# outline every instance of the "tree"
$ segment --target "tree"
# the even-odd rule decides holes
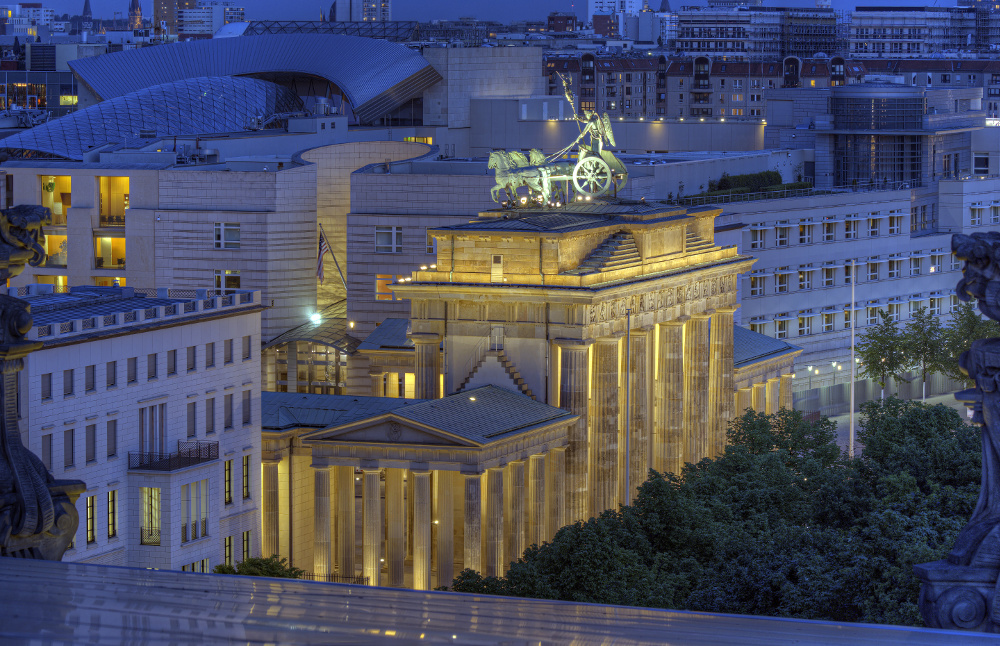
[[[220,574],[234,574],[250,576],[257,576],[298,579],[305,574],[304,570],[292,566],[287,563],[287,558],[275,555],[268,557],[252,557],[237,563],[235,567],[229,564],[219,564],[213,569],[213,573]]]
[[[943,356],[940,369],[943,373],[952,378],[970,385],[970,381],[966,375],[962,373],[958,365],[958,358],[971,347],[972,342],[977,339],[993,337],[1000,337],[1000,323],[982,317],[976,310],[975,301],[970,302],[961,302],[953,309],[951,322],[943,329],[942,339],[943,343]]]
[[[922,401],[926,400],[926,382],[928,374],[944,370],[944,365],[947,360],[943,350],[943,330],[937,316],[930,315],[925,307],[920,307],[914,312],[910,321],[906,325],[903,332],[905,361],[912,367],[920,371],[922,386]]]
[[[906,367],[906,347],[902,333],[894,319],[885,310],[879,309],[878,314],[880,322],[868,328],[859,338],[856,348],[857,353],[861,361],[861,376],[875,381],[882,388],[882,399],[885,399],[885,386],[890,378],[899,378]]]

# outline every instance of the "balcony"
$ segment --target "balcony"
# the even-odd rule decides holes
[[[140,527],[140,545],[147,545],[158,546],[161,544],[160,537],[160,527]]]
[[[106,215],[102,214],[100,217],[100,227],[112,227],[125,228],[125,215]]]
[[[219,459],[219,442],[178,441],[178,452],[172,453],[146,452],[128,452],[129,470],[172,471]]]

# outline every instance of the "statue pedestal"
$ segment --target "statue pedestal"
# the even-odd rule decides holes
[[[1000,617],[995,608],[995,595],[1000,568],[962,566],[952,564],[945,560],[914,565],[914,573],[922,582],[918,604],[922,616],[928,628],[955,629],[992,633],[1000,631],[996,618]]]

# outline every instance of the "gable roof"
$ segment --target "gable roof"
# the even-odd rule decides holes
[[[802,350],[801,349],[782,340],[770,337],[739,326],[734,326],[734,367],[738,368],[761,361]]]
[[[368,397],[344,395],[329,395],[263,391],[262,396],[262,431],[277,431],[304,427],[321,429],[350,423],[358,420],[376,416],[425,400],[382,397]]]

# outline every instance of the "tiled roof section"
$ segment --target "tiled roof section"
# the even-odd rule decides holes
[[[76,291],[72,293],[28,296],[22,298],[32,306],[32,315],[35,326],[46,325],[93,317],[133,311],[137,310],[182,303],[190,299],[161,298],[147,297],[140,295],[126,295],[104,294],[96,289],[92,291]]]
[[[797,351],[801,349],[784,341],[760,334],[739,326],[734,326],[734,367],[741,367],[764,360],[769,359],[788,353]]]
[[[412,340],[407,335],[409,328],[409,320],[401,318],[387,318],[380,324],[375,329],[357,348],[360,350],[395,349],[405,348],[410,349],[414,347]]]
[[[311,321],[302,324],[283,333],[265,344],[265,349],[295,341],[306,341],[334,347],[344,352],[353,353],[361,342],[348,333],[348,326],[346,314],[346,301],[341,300],[328,306],[320,312],[320,320],[318,324]]]
[[[410,406],[425,400],[382,397],[367,397],[344,395],[327,395],[263,391],[262,396],[262,426],[264,430],[277,431],[300,427],[316,428],[320,429],[380,415],[405,406]]]
[[[394,414],[401,418],[409,420],[483,444],[544,424],[574,417],[570,412],[533,400],[522,394],[490,385],[448,396],[441,399],[429,400],[395,410]]]

